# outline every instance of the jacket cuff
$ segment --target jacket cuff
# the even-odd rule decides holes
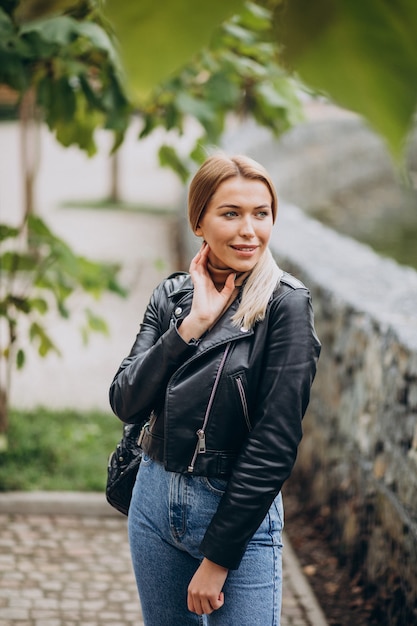
[[[195,339],[193,338],[187,343],[180,334],[178,330],[181,325],[184,319],[180,319],[176,321],[175,326],[176,331],[179,338],[180,338],[184,345],[189,346],[196,346],[200,343],[200,339]]]
[[[232,570],[237,570],[245,553],[247,546],[232,548],[234,547],[228,546],[225,550],[225,547],[220,545],[216,546],[213,545],[213,541],[206,536],[202,541],[199,548],[204,557],[225,568]]]

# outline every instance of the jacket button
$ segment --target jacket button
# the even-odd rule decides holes
[[[176,307],[174,311],[174,315],[177,317],[182,314],[182,308],[180,307]]]
[[[244,327],[241,327],[240,330],[242,333],[246,333],[250,330]]]

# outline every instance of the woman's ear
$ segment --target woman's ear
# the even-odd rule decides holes
[[[195,235],[199,237],[203,237],[203,233],[200,225],[198,224],[194,232]]]

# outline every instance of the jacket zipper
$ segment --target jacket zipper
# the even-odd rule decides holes
[[[241,401],[244,416],[247,427],[250,432],[252,428],[250,421],[249,416],[248,406],[247,403],[246,396],[242,380],[240,377],[236,377],[236,381],[239,394]]]
[[[216,376],[210,395],[202,426],[196,433],[198,438],[197,443],[191,462],[187,469],[190,474],[194,471],[194,467],[198,454],[204,454],[206,450],[205,432],[214,398],[225,363],[231,344],[228,343],[223,354]]]

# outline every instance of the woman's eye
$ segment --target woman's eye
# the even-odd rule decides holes
[[[264,218],[268,216],[268,212],[266,211],[258,211],[257,216],[261,218]]]
[[[236,211],[228,211],[224,213],[224,216],[227,217],[234,217],[238,214],[237,213]]]

